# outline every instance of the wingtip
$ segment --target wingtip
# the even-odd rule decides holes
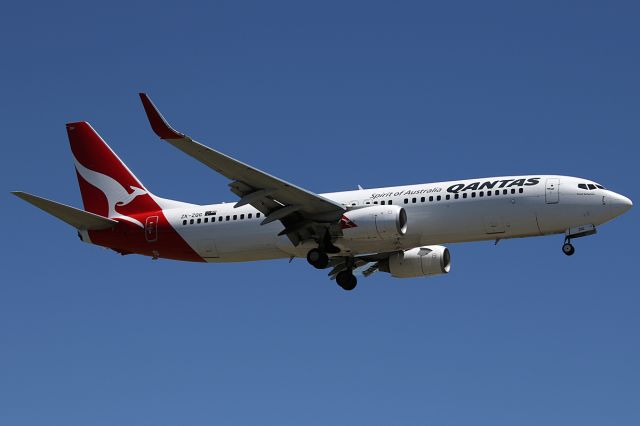
[[[30,197],[34,197],[30,194],[22,191],[10,191],[11,194],[25,201],[29,202]]]
[[[91,125],[88,122],[84,121],[77,121],[75,122],[68,122],[65,124],[68,134],[73,131],[77,129],[90,128],[92,129]]]
[[[182,133],[178,132],[171,127],[164,118],[146,93],[140,91],[139,95],[148,119],[153,131],[162,139],[181,139],[185,137]]]

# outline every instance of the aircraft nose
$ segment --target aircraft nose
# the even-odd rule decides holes
[[[633,205],[632,201],[628,198],[620,194],[612,193],[609,199],[608,203],[610,207],[611,212],[616,216],[621,215],[630,209]]]

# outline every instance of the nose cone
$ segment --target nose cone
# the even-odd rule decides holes
[[[622,195],[615,193],[611,193],[611,197],[608,197],[608,202],[610,209],[611,213],[615,216],[621,215],[630,209],[633,205],[632,201],[628,198]]]

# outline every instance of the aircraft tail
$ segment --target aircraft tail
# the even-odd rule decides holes
[[[90,125],[86,122],[74,122],[66,125],[69,140],[73,156],[83,202],[86,211],[109,218],[119,218],[132,221],[129,215],[158,210],[159,206],[154,200],[152,195]]]

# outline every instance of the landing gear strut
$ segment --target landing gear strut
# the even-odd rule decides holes
[[[324,252],[318,249],[314,248],[309,251],[307,255],[307,261],[313,266],[318,269],[326,269],[329,263],[329,259],[328,255]]]
[[[338,285],[342,288],[347,291],[351,291],[356,287],[357,283],[357,278],[353,274],[351,270],[340,271],[336,276],[336,281]]]
[[[570,243],[570,239],[568,238],[564,240],[566,241],[565,242],[562,247],[562,250],[565,255],[570,256],[574,254],[575,253],[575,249],[573,245]]]
[[[571,243],[571,239],[583,237],[591,235],[596,234],[597,230],[593,224],[588,224],[572,228],[570,228],[565,231],[565,240],[563,245],[562,250],[565,255],[570,256],[575,253],[575,249]]]

